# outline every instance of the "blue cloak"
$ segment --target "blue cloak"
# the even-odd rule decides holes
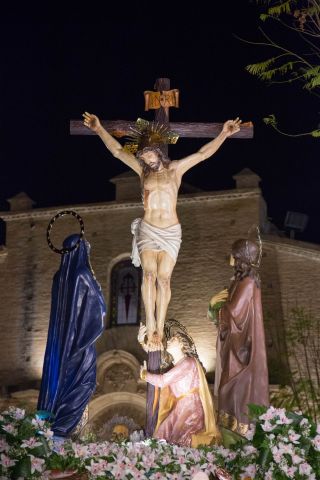
[[[104,328],[104,316],[106,312],[106,306],[100,287],[93,274],[89,261],[90,245],[84,238],[77,249],[62,255],[60,268],[53,278],[51,311],[49,327],[38,406],[38,410],[44,410],[51,413],[54,417],[52,425],[52,429],[57,436],[68,436],[77,426],[96,386],[96,355],[95,342],[102,333]],[[63,243],[63,247],[71,247],[78,239],[79,235],[70,235]]]

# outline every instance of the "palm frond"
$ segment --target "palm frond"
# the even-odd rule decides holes
[[[271,16],[279,16],[282,14],[290,14],[291,12],[292,7],[292,3],[296,3],[291,1],[293,0],[288,0],[284,2],[280,2],[279,4],[272,7],[268,8],[268,14]]]
[[[275,58],[273,57],[269,59],[262,62],[247,65],[245,68],[248,72],[254,75],[259,75],[264,72],[275,62]]]
[[[320,66],[315,66],[315,67],[308,69],[304,74],[305,79],[313,77],[319,74],[320,74]]]
[[[320,86],[320,66],[314,66],[316,67],[307,70],[303,75],[305,79],[309,79],[309,80],[306,84],[305,82],[304,88],[310,90]]]

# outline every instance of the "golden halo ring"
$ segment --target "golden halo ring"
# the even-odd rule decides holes
[[[72,210],[65,210],[57,213],[50,221],[47,228],[47,242],[50,249],[56,253],[61,254],[69,253],[79,247],[81,241],[84,235],[84,223],[82,218],[79,214]],[[78,221],[80,226],[80,233],[79,238],[75,244],[71,247],[60,248],[56,248],[51,241],[50,234],[53,226],[57,219],[66,215],[71,215],[75,217]]]

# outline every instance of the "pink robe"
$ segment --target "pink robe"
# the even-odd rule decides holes
[[[172,394],[175,398],[175,405],[168,415],[157,428],[153,436],[158,439],[164,439],[169,443],[190,447],[192,440],[192,435],[204,429],[204,412],[199,393],[199,378],[198,367],[195,359],[190,357],[185,357],[178,362],[171,370],[166,373],[161,375],[157,374],[147,373],[146,380],[153,385],[162,388],[169,386]]]

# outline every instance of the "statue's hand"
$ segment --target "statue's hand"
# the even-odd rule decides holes
[[[147,332],[147,327],[141,323],[140,322],[140,327],[138,333],[137,339],[140,344],[146,343],[144,342]]]
[[[83,122],[85,126],[89,128],[93,131],[96,132],[101,128],[101,124],[98,117],[96,115],[85,112],[82,116],[84,117],[84,121]]]
[[[146,361],[145,360],[142,366],[140,366],[140,377],[141,379],[146,381],[147,367]]]
[[[220,302],[222,302],[226,300],[228,296],[228,289],[225,289],[220,292],[212,297],[209,303],[210,303],[211,307],[212,306]]]
[[[226,134],[227,138],[228,137],[236,133],[240,130],[241,121],[238,116],[235,120],[229,120],[224,123],[222,131]]]

